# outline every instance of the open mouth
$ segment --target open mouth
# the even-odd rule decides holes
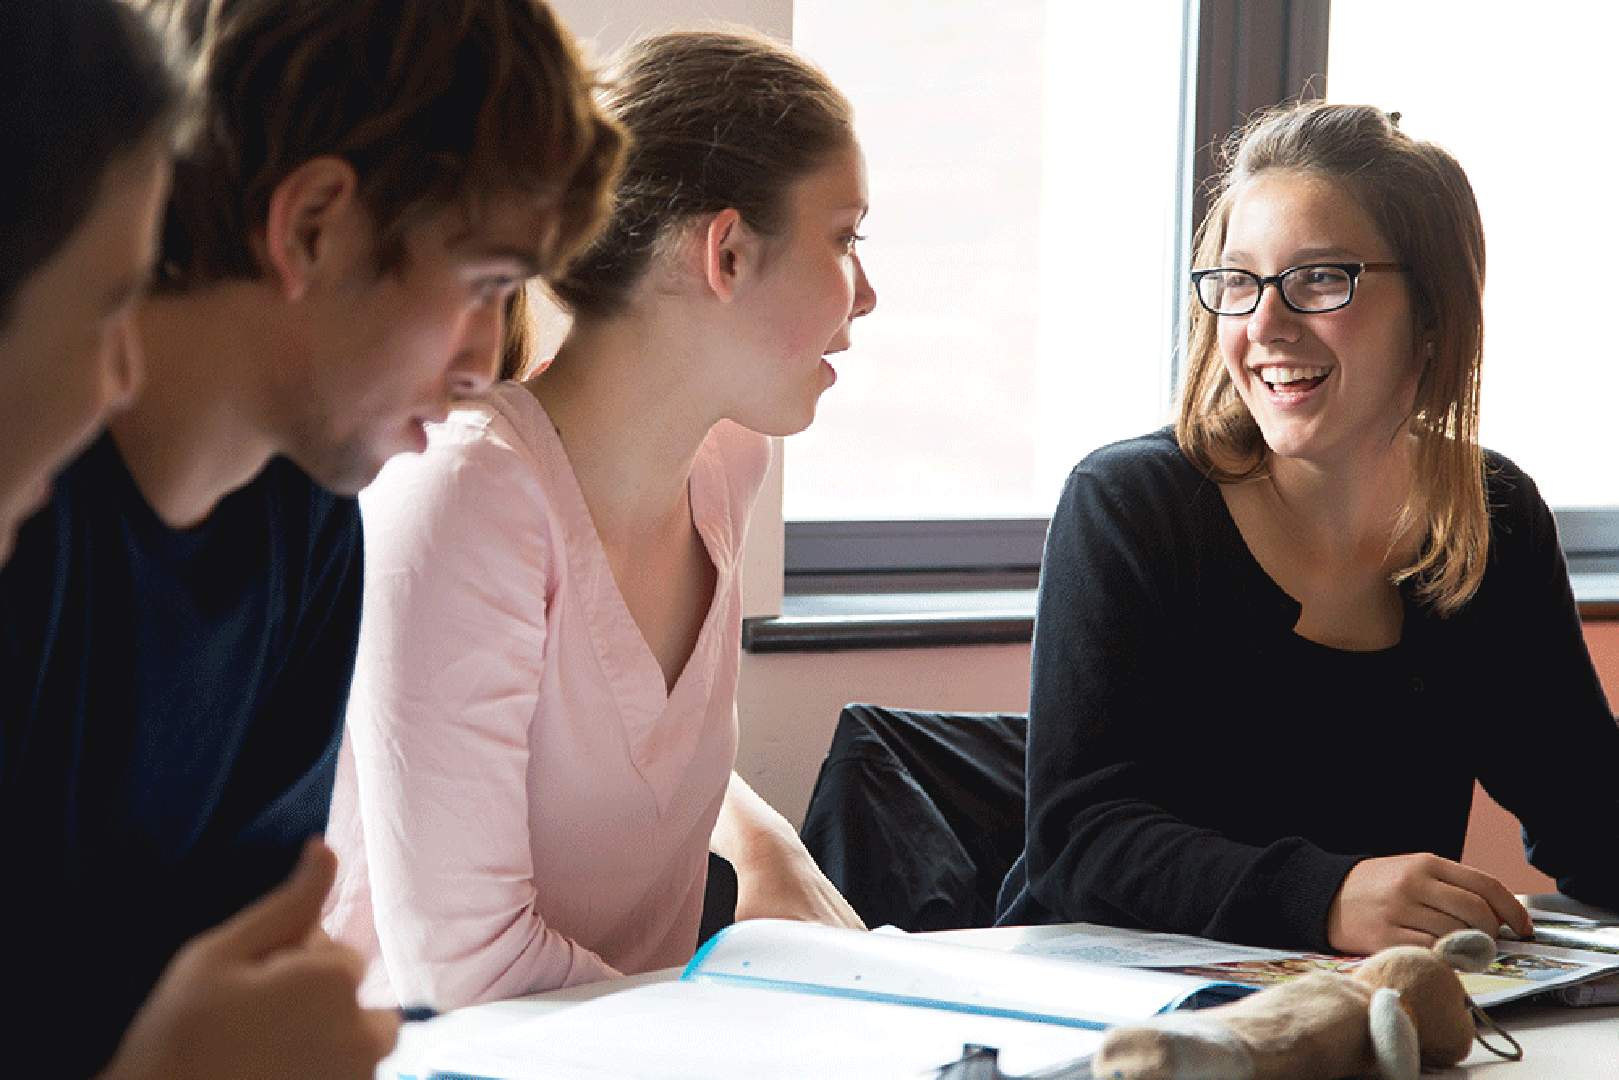
[[[1330,369],[1322,367],[1311,367],[1303,366],[1291,367],[1273,366],[1259,370],[1257,374],[1271,392],[1276,394],[1295,395],[1306,393],[1320,386],[1330,374]]]

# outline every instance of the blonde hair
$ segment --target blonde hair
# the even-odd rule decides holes
[[[1266,172],[1297,172],[1330,179],[1356,199],[1405,266],[1413,300],[1414,337],[1426,350],[1407,426],[1416,439],[1411,486],[1390,539],[1419,534],[1424,540],[1414,561],[1393,573],[1394,583],[1416,581],[1416,596],[1443,617],[1455,613],[1475,594],[1485,572],[1489,540],[1483,452],[1478,439],[1485,250],[1482,225],[1473,191],[1462,168],[1446,150],[1400,132],[1393,116],[1371,107],[1313,102],[1284,106],[1260,115],[1226,142],[1213,202],[1195,243],[1197,266],[1217,266],[1232,206],[1247,182]],[[1192,299],[1188,360],[1180,395],[1175,435],[1184,454],[1215,480],[1230,482],[1267,475],[1270,455],[1257,424],[1232,383],[1218,348],[1217,318]]]

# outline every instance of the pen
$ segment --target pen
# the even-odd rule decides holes
[[[413,1005],[409,1006],[399,1006],[397,1010],[401,1023],[412,1023],[421,1022],[433,1019],[439,1015],[433,1007],[425,1005]]]

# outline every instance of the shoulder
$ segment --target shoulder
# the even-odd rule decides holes
[[[1509,458],[1495,451],[1485,450],[1485,487],[1486,503],[1490,517],[1492,542],[1510,538],[1519,533],[1530,533],[1551,519],[1551,512],[1530,475]]]
[[[489,402],[476,402],[457,407],[446,420],[428,426],[428,447],[419,454],[400,454],[390,460],[360,498],[369,528],[467,515],[485,521],[503,517],[514,507],[532,508],[544,502],[542,473],[530,443],[507,415]]]
[[[1138,485],[1194,486],[1205,479],[1181,451],[1170,429],[1164,428],[1147,434],[1105,445],[1093,451],[1080,461],[1074,471],[1106,479]]]
[[[1185,457],[1168,428],[1149,434],[1103,446],[1082,458],[1069,475],[1059,513],[1112,517],[1142,527],[1183,520],[1213,506],[1210,500],[1218,500],[1218,488]]]
[[[550,501],[544,464],[505,414],[485,401],[459,407],[443,422],[428,426],[428,447],[420,454],[395,456],[361,495],[366,537],[366,557],[371,571],[416,570],[429,564],[442,571],[459,564],[477,575],[516,570],[515,563],[542,565],[547,561]]]
[[[1508,457],[1497,452],[1485,450],[1485,494],[1490,523],[1490,563],[1498,565],[1526,555],[1546,545],[1556,545],[1558,541],[1554,516],[1531,476]]]
[[[1493,518],[1500,511],[1517,512],[1543,504],[1538,488],[1530,475],[1504,454],[1486,448],[1484,452],[1486,500]]]

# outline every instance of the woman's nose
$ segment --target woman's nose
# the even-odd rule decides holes
[[[1296,339],[1299,331],[1299,316],[1285,305],[1279,283],[1270,283],[1262,290],[1257,307],[1247,318],[1247,336],[1251,342],[1258,344],[1274,341],[1290,341]]]
[[[856,273],[854,303],[851,313],[851,319],[868,315],[876,307],[877,295],[866,274],[861,259],[856,254],[854,261]]]

